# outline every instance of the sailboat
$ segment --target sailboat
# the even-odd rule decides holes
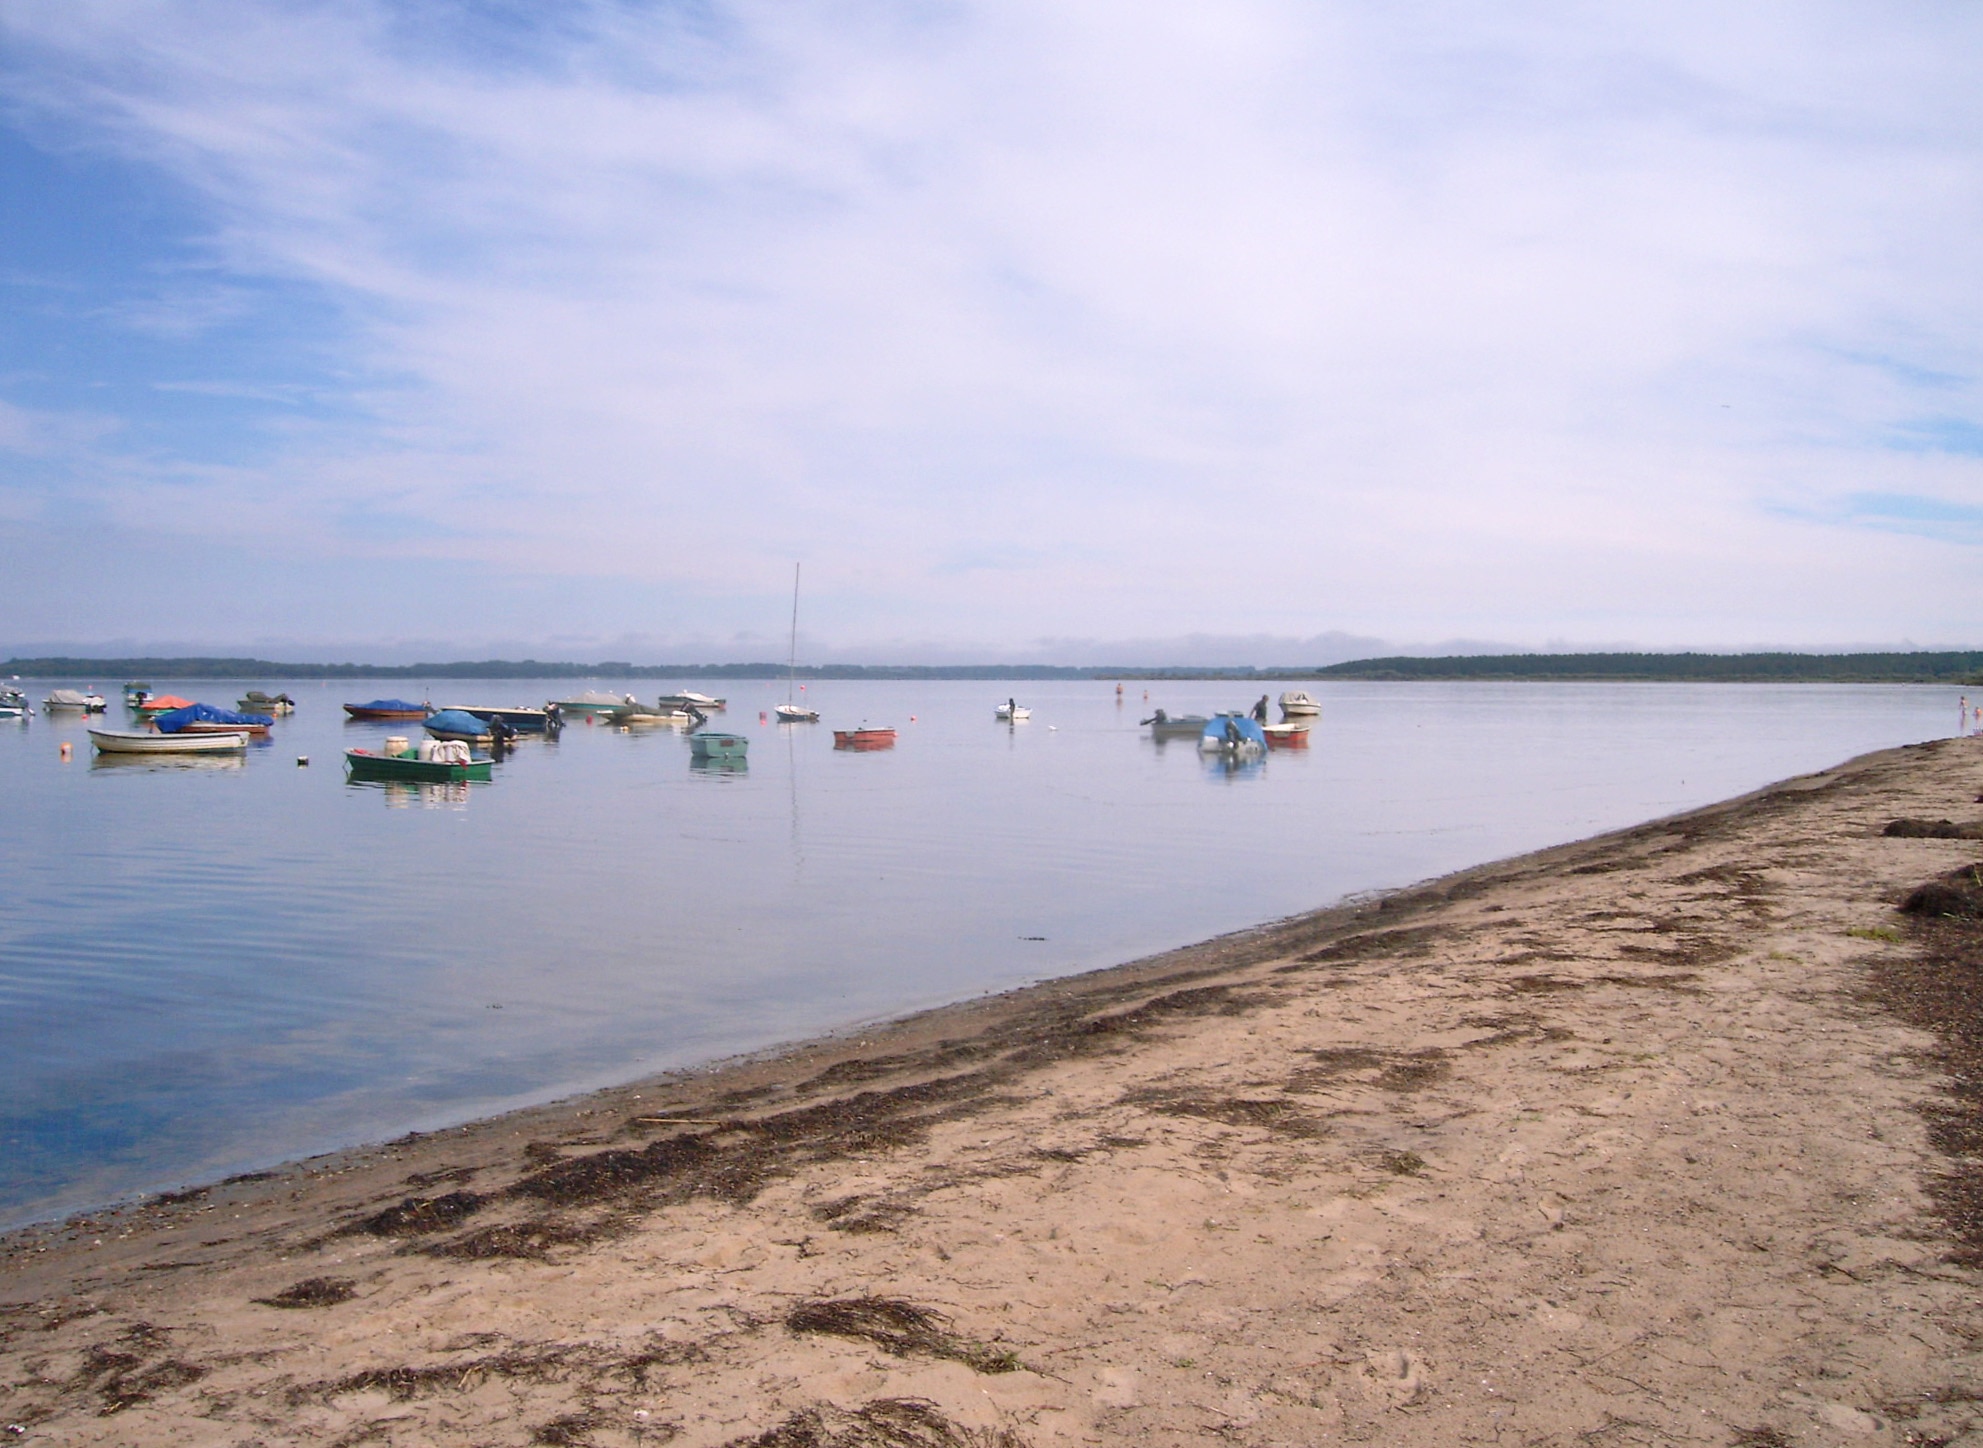
[[[794,587],[794,599],[792,612],[790,650],[788,661],[788,698],[785,703],[775,707],[775,715],[780,723],[818,723],[819,713],[796,704],[794,700],[796,673],[796,636],[800,575],[800,565],[795,562]]]

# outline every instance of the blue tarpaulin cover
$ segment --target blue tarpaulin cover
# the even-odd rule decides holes
[[[491,731],[489,723],[474,715],[458,709],[447,709],[435,713],[425,721],[425,728],[432,734],[456,734],[474,736],[488,735]]]
[[[405,712],[425,712],[427,705],[396,699],[376,699],[364,704],[346,707],[367,710]]]
[[[170,734],[180,732],[189,724],[197,722],[236,725],[272,725],[274,721],[270,715],[246,714],[225,710],[203,703],[194,703],[188,707],[161,713],[153,720],[160,732]]]

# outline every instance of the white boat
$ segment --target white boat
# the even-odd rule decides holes
[[[1031,709],[1026,706],[1018,706],[1014,700],[1009,701],[996,707],[995,714],[996,719],[1009,722],[1021,722],[1031,719]]]
[[[565,715],[574,718],[589,716],[598,717],[609,715],[615,710],[636,701],[633,695],[616,695],[600,691],[588,690],[567,699],[554,701],[554,706]]]
[[[727,701],[694,691],[685,691],[680,693],[660,696],[658,703],[664,709],[695,709],[705,714],[726,709]]]
[[[1283,719],[1319,717],[1322,711],[1320,706],[1307,692],[1296,690],[1283,692],[1278,700]]]
[[[88,733],[96,750],[102,753],[133,754],[189,754],[239,752],[247,749],[248,737],[245,733],[196,734],[165,734],[153,732],[90,729]]]
[[[57,688],[51,691],[44,701],[44,712],[61,711],[92,713],[102,713],[106,711],[106,702],[102,696],[95,694],[85,694],[77,690]]]
[[[774,713],[779,723],[817,723],[820,719],[818,712],[797,704],[794,700],[796,668],[796,627],[798,612],[800,565],[795,562],[794,595],[791,623],[790,650],[788,660],[788,700],[783,704],[776,706]]]
[[[32,717],[33,711],[26,696],[19,689],[0,689],[0,719],[23,719]]]

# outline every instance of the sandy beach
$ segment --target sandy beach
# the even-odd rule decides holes
[[[1976,1185],[1979,921],[1899,913],[1908,892],[1983,858],[1976,839],[1886,836],[1890,820],[1983,817],[1983,739],[1888,750],[1724,804],[1142,961],[692,1075],[669,1077],[13,1234],[0,1242],[0,1424],[15,1441],[107,1445],[1037,1445],[1098,1443],[1915,1444],[1983,1443],[1983,1189]]]

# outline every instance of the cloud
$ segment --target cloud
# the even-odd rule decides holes
[[[1978,98],[1967,65],[1983,21],[1967,12],[1816,6],[1610,8],[1137,3],[579,5],[544,20],[533,7],[17,1],[3,16],[9,97],[40,144],[99,152],[165,176],[196,200],[214,283],[145,318],[191,329],[239,325],[240,283],[322,297],[340,320],[317,331],[340,418],[252,422],[263,452],[239,455],[240,415],[126,457],[94,494],[122,528],[404,561],[415,598],[423,560],[524,581],[655,583],[663,637],[715,637],[772,624],[788,559],[807,558],[814,626],[851,645],[906,638],[1013,648],[1078,627],[1097,638],[1585,635],[1667,642],[1959,632],[1983,602],[1973,526],[1891,528],[1849,499],[1885,492],[1983,504],[1974,455],[1983,295]],[[291,386],[247,367],[153,380],[165,389]],[[555,604],[546,630],[612,631]]]

